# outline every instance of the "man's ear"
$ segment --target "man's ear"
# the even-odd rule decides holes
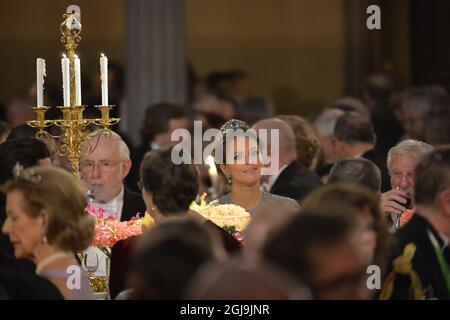
[[[125,179],[128,174],[129,174],[132,164],[131,160],[129,158],[128,160],[124,160],[122,163],[122,179]]]
[[[438,194],[436,200],[439,211],[443,213],[446,217],[450,219],[450,188],[446,188],[448,189],[445,189]]]

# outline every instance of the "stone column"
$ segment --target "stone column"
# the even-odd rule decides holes
[[[371,72],[373,53],[373,41],[372,36],[374,32],[371,33],[366,27],[366,20],[368,16],[365,11],[371,3],[376,4],[377,1],[359,0],[343,0],[344,26],[344,40],[345,44],[344,67],[345,72],[344,87],[344,94],[359,96],[361,93],[362,85],[367,75]]]
[[[126,0],[126,87],[127,105],[125,114],[126,130],[135,143],[140,143],[139,130],[142,124],[146,107],[152,104],[161,102],[186,103],[187,80],[186,71],[186,41],[185,6],[184,0]]]

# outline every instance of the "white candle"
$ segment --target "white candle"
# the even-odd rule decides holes
[[[43,106],[43,94],[44,76],[46,75],[46,71],[45,60],[40,58],[37,58],[36,66],[37,70],[37,80],[36,84],[37,98],[37,106]]]
[[[82,105],[81,94],[81,73],[80,60],[76,54],[74,59],[75,79],[76,99],[75,103],[77,106],[81,106]]]
[[[211,155],[209,155],[206,160],[206,164],[207,163],[209,167],[208,172],[211,179],[216,178],[218,174],[217,173],[217,169],[214,162],[214,157]]]
[[[69,60],[66,56],[64,53],[62,60],[61,58],[63,85],[63,89],[64,107],[69,107],[70,105],[70,64]]]
[[[102,105],[106,106],[107,104],[108,106],[108,71],[107,67],[108,61],[107,57],[102,53],[100,59],[100,63],[101,81],[102,101]]]

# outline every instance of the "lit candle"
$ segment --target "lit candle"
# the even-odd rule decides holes
[[[214,157],[211,155],[209,155],[206,160],[206,164],[207,163],[209,167],[208,172],[211,179],[215,179],[217,176],[217,169],[214,162]]]
[[[67,55],[63,54],[63,58],[61,60],[62,69],[63,85],[63,91],[64,107],[69,107],[70,105],[70,64],[69,59],[65,56]]]
[[[104,106],[108,105],[108,71],[107,67],[108,61],[107,57],[102,53],[100,59],[101,82],[102,98],[102,105]]]
[[[46,71],[45,60],[40,58],[37,58],[36,69],[37,67],[37,81],[36,85],[37,97],[37,106],[43,106],[43,94],[44,76],[46,75]]]
[[[75,76],[75,82],[76,96],[76,100],[75,104],[78,106],[80,106],[82,105],[81,94],[81,75],[80,60],[76,54],[75,56],[74,62]]]

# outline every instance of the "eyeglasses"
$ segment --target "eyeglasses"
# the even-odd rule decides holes
[[[398,181],[402,181],[404,177],[406,181],[414,181],[414,175],[413,173],[409,173],[405,175],[395,172],[391,172],[390,175],[391,179],[394,179]]]
[[[114,162],[106,160],[103,160],[98,162],[97,167],[98,165],[98,170],[102,172],[113,172],[116,170],[116,166],[123,161],[121,160]],[[93,172],[96,165],[95,162],[91,161],[85,161],[81,164],[81,168],[84,172],[89,173]]]

